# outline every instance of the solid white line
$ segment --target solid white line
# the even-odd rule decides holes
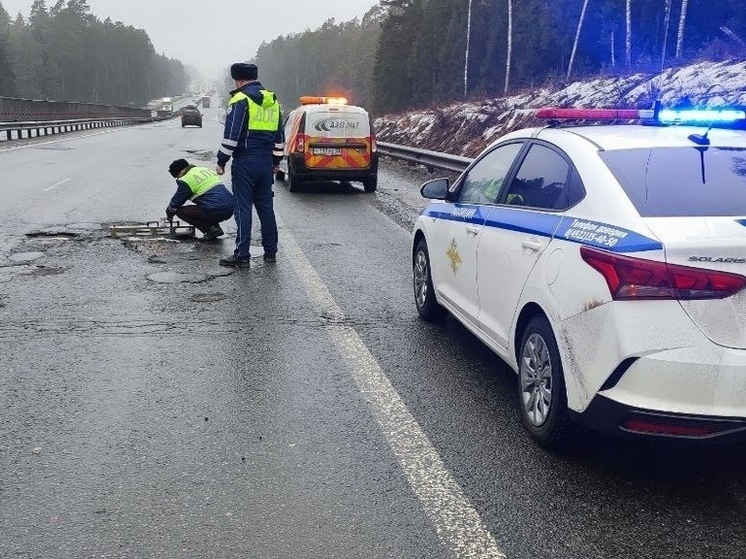
[[[0,153],[14,151],[22,149],[29,149],[40,146],[53,144],[76,140],[77,139],[88,138],[103,134],[107,134],[120,131],[127,127],[117,127],[106,130],[99,131],[91,134],[80,135],[73,137],[62,138],[46,141],[42,141],[16,146],[11,146],[5,147],[5,142],[11,142],[14,140],[5,140],[0,143]],[[37,136],[30,139],[41,138]]]
[[[303,252],[277,215],[281,245],[284,252],[300,276],[313,303],[320,315],[329,322],[330,334],[341,355],[350,362],[353,376],[360,391],[371,407],[373,414],[401,467],[410,486],[419,499],[424,510],[432,523],[441,542],[449,551],[452,556],[461,559],[505,559],[505,555],[500,549],[478,514],[402,400],[354,328],[346,325],[343,311],[337,304]]]
[[[47,192],[53,190],[58,187],[70,181],[72,179],[68,178],[67,179],[63,179],[63,180],[48,187],[43,189],[43,192]]]

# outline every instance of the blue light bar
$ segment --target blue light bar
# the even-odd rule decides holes
[[[695,109],[678,110],[670,109],[662,109],[658,115],[658,121],[662,122],[675,123],[689,122],[696,123],[733,122],[746,119],[746,112],[742,110]]]

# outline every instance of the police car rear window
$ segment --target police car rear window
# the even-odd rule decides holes
[[[746,148],[692,147],[616,150],[599,152],[600,156],[612,172],[642,217],[707,216],[746,216]]]

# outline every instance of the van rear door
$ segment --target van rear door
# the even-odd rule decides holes
[[[306,112],[305,132],[306,136],[304,158],[306,166],[310,169],[365,169],[371,167],[372,142],[370,121],[368,113],[359,107],[343,106],[322,106]]]

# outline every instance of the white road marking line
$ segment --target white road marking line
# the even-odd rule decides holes
[[[329,331],[340,353],[351,362],[354,380],[371,407],[375,418],[400,465],[410,486],[419,499],[424,510],[432,523],[441,542],[451,555],[460,559],[506,559],[505,554],[500,549],[478,514],[402,400],[354,328],[344,325],[345,316],[293,237],[283,225],[278,214],[279,234],[283,250],[303,281],[310,297],[319,314],[330,321]]]
[[[65,138],[61,138],[47,141],[43,141],[17,146],[11,146],[5,147],[5,143],[14,140],[6,140],[0,141],[0,153],[14,151],[22,149],[28,149],[40,146],[59,143],[76,140],[77,139],[88,138],[103,134],[107,134],[117,132],[127,127],[123,126],[94,133]],[[30,139],[41,138],[37,136]]]
[[[67,179],[63,179],[63,180],[48,187],[43,189],[43,192],[47,192],[53,190],[58,187],[70,181],[72,179],[68,178]]]

